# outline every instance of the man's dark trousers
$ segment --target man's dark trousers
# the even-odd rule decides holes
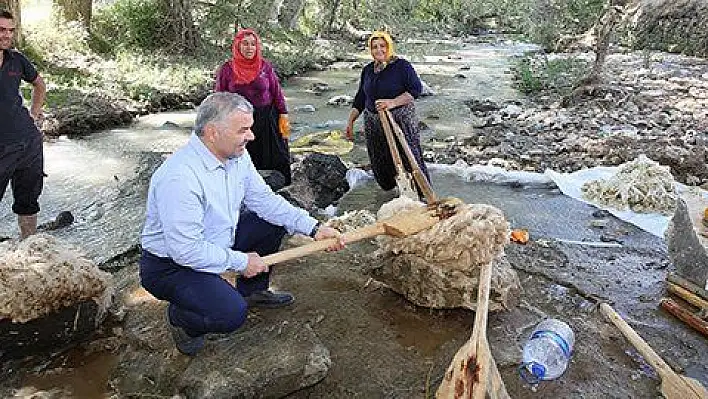
[[[140,262],[140,273],[142,285],[156,298],[170,302],[169,311],[171,323],[184,329],[187,334],[194,337],[209,333],[228,333],[236,330],[245,322],[247,314],[247,304],[244,298],[255,292],[268,289],[270,273],[262,273],[250,279],[238,278],[237,289],[216,274],[199,272],[191,268],[178,265],[172,259],[158,257],[144,250]],[[244,252],[255,252],[262,256],[277,252],[286,232],[283,227],[273,225],[261,219],[254,212],[244,211],[240,216],[233,249]]]

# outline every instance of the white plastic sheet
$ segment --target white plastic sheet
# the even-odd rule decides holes
[[[600,166],[569,173],[561,173],[550,170],[546,170],[544,174],[554,181],[560,190],[566,195],[578,200],[592,205],[600,209],[606,210],[618,218],[634,225],[656,236],[663,238],[671,217],[656,213],[639,213],[629,210],[620,210],[591,202],[583,198],[581,188],[584,183],[591,180],[600,179],[606,179],[617,173],[619,167],[604,167]],[[692,202],[704,203],[708,207],[708,193],[704,190],[693,187],[688,187],[680,183],[676,183],[677,193],[683,198],[691,197]]]

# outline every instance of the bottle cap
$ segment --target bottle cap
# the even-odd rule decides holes
[[[519,368],[519,373],[522,379],[526,382],[533,385],[537,384],[544,379],[546,372],[546,368],[541,364],[532,361],[530,362],[522,363]]]

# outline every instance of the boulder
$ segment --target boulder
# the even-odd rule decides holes
[[[490,311],[516,306],[521,287],[518,276],[504,256],[503,249],[508,240],[508,224],[500,210],[491,206],[482,204],[462,205],[458,207],[456,214],[439,222],[429,229],[405,238],[383,236],[376,238],[380,248],[375,255],[381,260],[370,271],[372,276],[417,305],[432,308],[464,308],[475,310],[476,306],[480,266],[493,262],[490,298]],[[380,220],[416,205],[412,200],[398,198],[382,206],[377,215]]]
[[[134,283],[132,298],[125,301],[127,306],[124,324],[124,336],[127,344],[109,378],[115,394],[119,397],[146,396],[155,397],[168,397],[179,395],[189,398],[272,398],[283,397],[319,382],[326,376],[331,365],[329,351],[307,324],[284,321],[269,322],[259,318],[250,318],[242,328],[234,333],[209,336],[203,350],[194,357],[183,356],[176,349],[167,327],[165,315],[165,303],[154,299]]]
[[[13,322],[9,319],[0,319],[0,360],[19,358],[50,352],[60,351],[88,338],[95,332],[105,313],[98,313],[99,305],[92,300],[85,300],[63,308],[51,313],[23,323],[19,322]]]
[[[313,210],[319,208],[324,208],[338,201],[349,189],[349,185],[346,179],[347,168],[338,156],[318,153],[313,153],[293,165],[293,181],[291,185],[278,192],[291,202],[307,210]]]
[[[0,359],[22,357],[47,351],[62,350],[74,342],[88,337],[103,319],[106,309],[111,305],[113,290],[111,275],[102,271],[75,248],[59,241],[44,232],[19,241],[10,241],[0,244]]]
[[[677,274],[703,288],[708,281],[708,254],[706,248],[697,234],[694,225],[699,226],[700,221],[696,222],[692,221],[691,213],[687,204],[682,198],[677,199],[677,207],[673,216],[665,233],[665,238],[668,248],[669,256],[676,269]],[[695,219],[699,220],[702,215],[698,215]]]

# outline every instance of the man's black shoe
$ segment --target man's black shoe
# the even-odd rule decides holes
[[[205,339],[204,335],[196,337],[191,337],[180,327],[173,325],[170,320],[169,311],[169,305],[166,310],[166,316],[168,327],[178,350],[183,354],[190,356],[194,356],[205,346]]]
[[[245,298],[246,301],[249,307],[259,307],[274,308],[286,306],[292,304],[295,300],[293,295],[287,292],[274,292],[267,290],[262,291],[258,291]]]

